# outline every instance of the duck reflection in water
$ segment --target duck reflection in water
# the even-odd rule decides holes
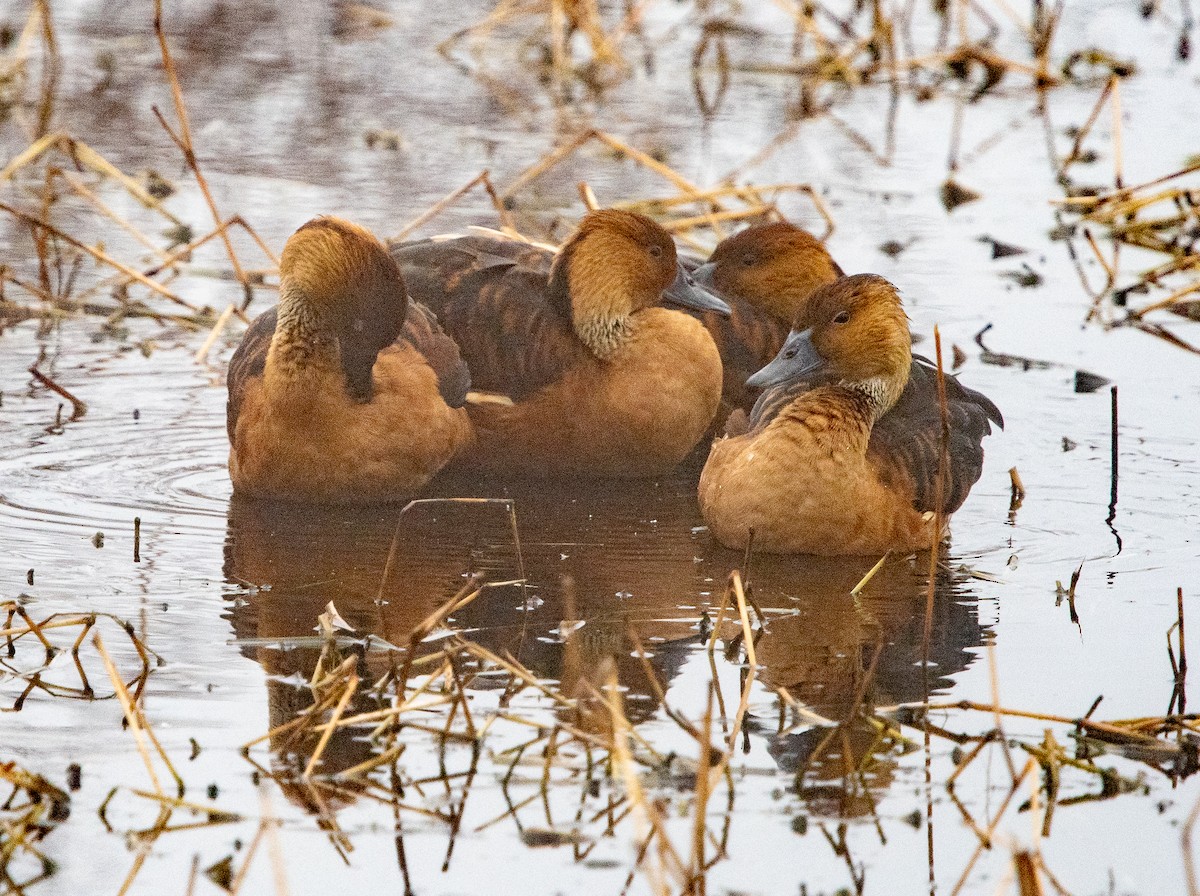
[[[671,685],[692,664],[692,674],[709,675],[699,618],[713,613],[729,571],[742,564],[742,555],[713,546],[700,524],[687,473],[653,483],[605,483],[582,492],[577,485],[540,482],[523,491],[510,483],[522,548],[518,554],[509,513],[504,504],[435,503],[416,506],[400,518],[400,505],[359,508],[283,507],[235,498],[230,507],[224,578],[233,586],[230,617],[236,637],[267,672],[271,727],[286,723],[313,703],[307,683],[321,654],[313,627],[330,601],[357,636],[373,636],[376,644],[348,638],[363,683],[378,680],[404,654],[381,648],[380,639],[403,648],[415,627],[462,588],[470,576],[509,584],[489,589],[454,616],[447,627],[497,655],[509,655],[578,704],[560,713],[563,721],[606,738],[610,719],[594,694],[610,667],[616,671],[630,721],[639,726],[660,716],[659,693],[693,719],[700,711],[671,699]],[[926,592],[924,566],[899,557],[884,564],[857,600],[849,593],[871,564],[813,558],[764,556],[753,559],[753,593],[770,621],[756,642],[761,683],[787,692],[835,722],[848,716],[877,649],[874,675],[865,687],[867,705],[917,699],[948,684],[951,677],[968,666],[983,635],[970,594],[958,576],[944,572],[936,583],[928,684],[920,658]],[[871,765],[870,784],[887,786],[890,763],[871,733],[851,724],[833,747],[814,757],[809,774],[816,781],[835,782],[850,768]],[[746,732],[762,739],[777,763],[789,772],[805,759],[829,729],[795,730],[769,713],[747,718]],[[374,755],[364,730],[339,729],[324,748],[318,770],[323,776],[355,766]],[[315,743],[299,743],[273,759],[279,772],[299,774],[307,766]],[[468,687],[477,694],[506,685],[508,676],[480,675]],[[365,687],[345,713],[378,708]],[[447,481],[436,486],[446,495],[463,494],[464,484]],[[730,625],[718,634],[728,642],[740,630]]]
[[[866,570],[842,559],[762,557],[753,560],[752,588],[761,607],[792,607],[793,614],[772,617],[756,644],[762,685],[778,693],[781,689],[811,710],[842,727],[835,729],[794,719],[780,700],[778,715],[747,718],[746,730],[765,738],[768,752],[783,771],[800,775],[800,793],[815,814],[849,818],[873,811],[872,791],[883,791],[892,783],[898,747],[882,735],[868,717],[876,707],[924,700],[949,688],[955,676],[971,665],[986,633],[966,574],[941,566],[935,580],[927,658],[923,642],[928,591],[928,566],[923,558],[888,557],[857,598],[850,594]]]

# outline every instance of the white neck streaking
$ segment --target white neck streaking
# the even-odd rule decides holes
[[[633,323],[629,315],[619,315],[611,317],[594,315],[575,320],[575,329],[578,336],[599,359],[606,360],[612,356],[632,334]]]
[[[272,345],[276,351],[287,357],[294,357],[300,360],[322,355],[336,356],[338,349],[337,339],[329,322],[323,314],[306,301],[303,291],[289,285],[282,290],[279,303],[276,330]]]
[[[844,381],[840,384],[864,396],[872,411],[873,421],[877,421],[898,399],[899,391],[895,389],[894,384],[882,377],[875,377],[866,380],[851,382]]]

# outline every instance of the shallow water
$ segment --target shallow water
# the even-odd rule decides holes
[[[825,197],[837,225],[828,245],[846,271],[876,270],[902,287],[915,333],[928,337],[934,325],[968,357],[959,375],[1000,404],[1007,428],[988,439],[985,474],[954,521],[950,558],[936,585],[928,667],[920,660],[926,596],[923,561],[891,559],[856,601],[848,592],[874,562],[755,557],[751,579],[769,624],[762,639],[725,860],[709,873],[710,892],[836,892],[861,871],[866,894],[929,889],[929,845],[938,892],[952,892],[977,843],[942,784],[955,767],[949,741],[933,740],[927,785],[924,753],[884,747],[859,730],[814,765],[798,795],[791,774],[825,732],[804,724],[780,735],[777,686],[833,720],[846,715],[872,661],[871,697],[879,706],[924,699],[992,701],[991,664],[1004,706],[1077,718],[1102,694],[1097,720],[1164,714],[1174,681],[1163,640],[1176,615],[1176,587],[1195,616],[1200,522],[1200,362],[1144,332],[1081,325],[1089,305],[1063,243],[1049,240],[1058,188],[1035,98],[1015,77],[966,111],[958,179],[984,197],[947,214],[936,195],[945,175],[954,103],[900,99],[894,159],[882,166],[829,117],[807,120],[770,156],[741,173],[755,184],[807,180]],[[635,631],[672,708],[699,719],[712,674],[736,704],[740,663],[702,650],[699,625],[742,558],[711,543],[694,506],[694,465],[663,481],[554,486],[456,480],[437,483],[434,495],[513,498],[522,549],[518,553],[505,506],[451,505],[301,513],[230,500],[222,373],[240,329],[234,324],[203,365],[192,359],[205,334],[128,318],[114,334],[93,317],[48,326],[29,321],[0,331],[0,518],[0,597],[24,599],[32,616],[92,610],[127,619],[164,661],[147,680],[146,713],[197,802],[214,801],[245,820],[160,836],[129,892],[185,892],[193,854],[204,868],[233,852],[238,865],[264,813],[283,819],[277,839],[290,893],[404,885],[391,807],[363,798],[334,807],[340,842],[298,790],[256,785],[239,748],[309,703],[316,617],[331,600],[355,630],[398,644],[472,574],[530,584],[490,589],[453,619],[473,642],[514,656],[565,691],[612,655],[638,732],[663,752],[692,746],[665,711],[630,638]],[[654,153],[701,187],[742,166],[787,127],[796,84],[786,76],[735,72],[725,100],[707,122],[697,110],[688,62],[699,33],[695,7],[658,2],[646,12],[655,63],[597,97],[576,83],[565,106],[537,76],[527,24],[459,53],[488,76],[451,67],[433,48],[489,9],[396,3],[393,26],[353,40],[331,38],[329,14],[281,12],[262,2],[235,14],[204,3],[167,17],[203,169],[224,214],[241,213],[274,248],[314,213],[344,214],[386,236],[486,166],[501,186],[578,128],[594,125]],[[637,857],[633,821],[602,838],[603,824],[579,825],[591,854],[522,845],[521,828],[572,827],[582,797],[574,786],[479,829],[537,790],[540,760],[500,785],[519,733],[496,726],[466,796],[459,784],[408,795],[413,804],[462,808],[458,833],[418,812],[403,816],[403,854],[415,892],[619,892]],[[84,768],[71,816],[42,845],[59,870],[30,893],[117,892],[134,866],[137,842],[123,833],[152,826],[157,809],[132,793],[149,782],[115,699],[83,701],[33,690],[19,712],[0,716],[1,754],[60,783],[68,762]],[[55,12],[64,61],[54,121],[129,172],[153,167],[180,187],[167,206],[201,232],[209,217],[149,107],[171,108],[148,13],[117,3],[77,2]],[[1101,789],[1094,777],[1064,771],[1051,837],[1038,841],[1048,867],[1071,893],[1184,892],[1180,830],[1200,791],[1114,753],[1102,762],[1145,787],[1110,800],[1068,802]],[[1176,61],[1173,11],[1143,22],[1133,2],[1069,3],[1055,52],[1095,45],[1138,59],[1139,73],[1122,83],[1124,179],[1137,183],[1178,168],[1195,148],[1196,63]],[[579,216],[574,182],[585,177],[603,202],[671,192],[658,178],[593,146],[518,195],[516,211],[529,230]],[[1010,872],[1012,849],[1033,843],[1040,816],[1015,807],[967,878],[963,892],[992,893]],[[241,297],[216,246],[171,286],[193,303],[220,307]],[[994,750],[960,779],[955,793],[974,812],[995,812],[1008,789],[1003,757]],[[142,249],[65,197],[53,220],[119,258],[144,260]],[[1047,94],[1056,152],[1063,153],[1100,92],[1095,83]],[[734,62],[785,57],[791,34],[766,4],[739,18],[777,36],[729,39]],[[841,91],[835,115],[882,148],[886,90]],[[1080,368],[1120,386],[1120,478],[1112,506],[1109,391],[1075,392]],[[473,194],[421,232],[496,221],[486,197]],[[57,421],[60,400],[25,372],[32,363],[89,404],[83,418]],[[36,265],[27,229],[0,218],[4,261],[26,270]],[[690,787],[658,786],[673,834],[688,845]],[[371,754],[366,739],[336,736],[323,769],[348,768]],[[413,732],[402,764],[411,775],[438,771],[432,739]],[[988,349],[1051,362],[1051,367],[990,365],[971,338],[988,323]],[[102,620],[101,633],[123,672],[136,670],[135,653],[118,627]],[[1111,182],[1112,130],[1103,124],[1089,144],[1101,154],[1090,179]],[[100,194],[152,232],[162,226],[109,183]],[[1074,624],[1054,592],[1082,562]],[[939,712],[935,721],[955,730],[987,730],[992,718]],[[270,892],[271,862],[253,862],[244,892]],[[846,787],[840,763],[875,755],[863,782]],[[283,772],[304,760],[256,747],[252,759]],[[368,148],[369,128],[399,131],[401,150]],[[4,159],[29,142],[12,120],[0,132]],[[519,709],[549,725],[556,709],[523,693]],[[787,198],[784,209],[805,226],[821,227],[805,200]],[[984,234],[1031,251],[993,262]],[[1045,722],[1008,719],[1007,732],[1040,741]],[[480,684],[472,691],[477,716],[495,707],[498,689]],[[1008,468],[1017,467],[1029,494],[1011,513]],[[1022,290],[1006,275],[1027,263],[1044,281]],[[365,672],[384,671],[388,652],[360,648]],[[0,696],[9,707],[25,684],[0,671]],[[76,673],[62,656],[44,677],[70,686]],[[34,669],[43,655],[22,642],[13,666]],[[90,653],[84,664],[101,698],[105,672]],[[2,198],[21,205],[37,181],[22,181]],[[251,268],[268,266],[241,237],[241,258]],[[725,823],[723,792],[709,809],[713,828]],[[911,244],[894,259],[878,249],[889,239]],[[468,768],[470,752],[449,753],[449,771]],[[573,639],[562,637],[562,620],[586,620]],[[133,561],[133,518],[140,518],[140,560]],[[106,823],[94,811],[116,786]],[[1196,324],[1169,325],[1194,343]],[[1127,252],[1129,271],[1153,263]],[[609,788],[583,802],[602,809]],[[252,311],[273,300],[260,288]]]

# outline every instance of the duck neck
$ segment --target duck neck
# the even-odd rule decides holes
[[[359,401],[370,401],[373,389],[372,369],[378,351],[351,332],[344,332],[328,311],[315,306],[307,300],[303,290],[286,284],[281,293],[278,321],[270,352],[271,364],[279,374],[278,384],[290,383],[303,391],[314,387],[313,380],[327,380],[331,376],[341,376],[349,395]]]
[[[609,260],[579,253],[579,242],[569,242],[556,258],[550,274],[549,295],[551,304],[569,320],[576,335],[594,356],[601,360],[607,360],[617,353],[633,333],[632,303],[628,287]]]
[[[290,284],[285,284],[281,290],[275,335],[272,344],[272,353],[277,361],[291,367],[299,367],[337,362],[340,354],[336,330],[327,312],[313,305],[302,290]]]
[[[804,381],[793,381],[769,388],[758,398],[750,414],[749,422],[752,430],[757,430],[767,425],[793,402],[822,387],[841,392],[843,401],[850,401],[865,417],[871,427],[897,402],[905,386],[907,377],[899,378],[876,377],[859,381],[839,381],[835,383],[812,383]]]
[[[577,336],[598,359],[607,360],[614,356],[632,335],[633,323],[632,316],[627,314],[589,314],[575,314],[573,324]]]
[[[881,376],[853,382],[844,381],[840,384],[864,399],[870,412],[872,425],[878,421],[899,399],[907,380],[907,370],[904,376],[894,377]]]

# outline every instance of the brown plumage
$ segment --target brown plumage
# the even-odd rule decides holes
[[[454,465],[541,475],[643,476],[663,473],[684,458],[705,432],[716,411],[721,389],[721,364],[714,343],[701,324],[685,314],[658,306],[678,275],[675,247],[668,234],[650,219],[628,212],[604,210],[588,214],[557,255],[505,239],[476,236],[403,244],[391,247],[414,297],[428,305],[462,349],[476,389],[497,394],[507,400],[471,402],[467,407],[478,438]]]
[[[747,229],[723,241],[696,274],[700,283],[709,283],[732,305],[734,322],[751,307],[759,327],[774,326],[767,338],[741,337],[727,341],[717,340],[726,364],[726,397],[737,398],[729,383],[747,365],[756,364],[751,372],[769,361],[779,349],[792,319],[803,309],[816,288],[841,276],[841,270],[815,238],[790,224],[780,222]],[[877,421],[870,434],[869,453],[888,482],[912,492],[917,509],[936,510],[934,493],[941,426],[935,368],[929,360],[914,354],[904,390],[896,404]],[[991,422],[1003,428],[1003,417],[995,404],[984,395],[961,384],[954,376],[945,376],[950,431],[949,476],[940,510],[948,514],[958,509],[981,474],[983,461],[982,438],[991,432]],[[752,414],[751,425],[787,396],[761,396],[762,406]],[[735,435],[745,427],[745,419],[736,414],[726,431]],[[739,406],[744,408],[757,391],[744,388]],[[754,356],[774,345],[770,354]],[[780,319],[790,322],[779,330]]]
[[[758,394],[745,386],[746,379],[772,359],[780,349],[797,311],[815,289],[844,275],[818,238],[788,222],[774,222],[746,229],[720,242],[706,263],[693,272],[698,282],[715,290],[730,305],[731,313],[727,318],[709,312],[699,316],[715,340],[724,365],[723,403],[728,406],[727,411],[739,408],[749,411]]]
[[[322,217],[306,223],[287,241],[280,266],[280,304],[255,319],[229,363],[227,428],[231,444],[230,473],[236,491],[256,497],[341,503],[394,500],[417,492],[471,437],[469,421],[461,408],[469,385],[468,371],[453,342],[441,331],[430,311],[408,301],[400,272],[382,244],[366,230],[338,218]]]
[[[902,405],[912,363],[907,320],[893,286],[874,274],[844,278],[815,292],[797,317],[792,331],[778,357],[751,380],[767,388],[751,416],[749,432],[714,442],[697,491],[702,512],[714,535],[729,547],[744,548],[753,528],[755,549],[781,553],[870,554],[927,547],[932,543],[937,472],[937,441],[928,444],[922,430],[910,437],[913,446],[903,454],[883,455],[868,448],[876,428]],[[944,505],[947,514],[959,506],[979,473],[973,468],[957,469],[952,455]]]

